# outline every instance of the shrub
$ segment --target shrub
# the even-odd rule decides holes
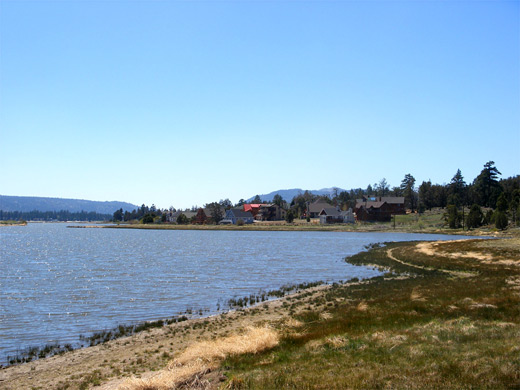
[[[494,214],[495,224],[496,228],[500,230],[503,230],[507,228],[508,223],[508,219],[505,213],[501,211],[496,211]]]
[[[456,206],[454,205],[448,205],[447,207],[447,211],[445,215],[445,219],[447,219],[448,224],[451,229],[461,228],[461,215],[458,211]]]
[[[474,228],[482,226],[483,216],[483,214],[481,208],[476,204],[474,204],[471,208],[467,218],[467,225],[469,229]]]
[[[176,220],[177,224],[187,224],[189,221],[187,217],[183,214],[181,213],[177,218]]]
[[[237,226],[244,226],[244,220],[240,219],[238,219],[237,222]]]

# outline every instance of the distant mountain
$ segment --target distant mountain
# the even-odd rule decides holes
[[[261,201],[271,202],[276,194],[280,195],[286,202],[291,202],[294,197],[305,192],[306,191],[298,188],[296,189],[287,189],[274,191],[268,194],[259,194],[259,197],[263,200]],[[325,195],[329,196],[334,192],[333,188],[324,188],[319,190],[308,190],[311,194],[322,196],[320,195]],[[251,202],[256,196],[256,195],[246,200],[246,202]],[[344,189],[338,188],[338,193],[344,191]]]
[[[15,211],[28,212],[36,210],[39,211],[59,211],[64,210],[72,212],[79,212],[83,211],[90,212],[95,212],[101,214],[113,214],[116,210],[121,209],[131,211],[138,208],[138,206],[125,202],[113,201],[104,201],[106,202],[85,200],[56,198],[10,196],[0,195],[0,210],[7,211]]]

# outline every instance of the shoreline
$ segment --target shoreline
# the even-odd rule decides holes
[[[159,328],[155,327],[127,336],[115,339],[99,344],[76,349],[57,355],[0,368],[0,388],[7,390],[17,390],[21,388],[36,388],[43,380],[46,384],[45,389],[53,388],[61,389],[63,385],[63,378],[69,378],[73,381],[88,377],[96,389],[115,390],[128,378],[111,378],[107,381],[91,379],[108,367],[112,372],[119,373],[125,371],[120,369],[113,370],[113,366],[106,365],[109,361],[113,363],[117,361],[122,365],[136,355],[149,355],[153,349],[152,362],[147,365],[145,370],[138,370],[131,373],[136,377],[149,378],[164,366],[166,354],[170,357],[204,337],[223,337],[250,326],[278,323],[281,327],[288,314],[287,303],[304,296],[321,294],[333,287],[333,284],[323,284],[243,308],[239,308],[215,314],[168,324]],[[370,278],[364,281],[346,282],[341,285],[357,285],[370,282]],[[78,364],[86,371],[77,375]],[[166,352],[165,350],[166,340],[170,341]],[[79,380],[79,388],[88,388],[81,387],[84,381]]]
[[[104,225],[66,226],[69,228],[95,228],[118,229],[159,230],[175,230],[188,231],[192,230],[201,231],[282,231],[323,232],[377,233],[399,233],[430,234],[451,235],[505,237],[510,235],[512,230],[518,230],[518,228],[513,228],[509,230],[499,231],[492,229],[479,229],[469,230],[429,228],[415,229],[405,226],[393,228],[389,226],[365,224],[358,225],[340,224],[330,225],[308,224],[256,224],[239,226],[231,225],[181,225],[159,224],[124,224]]]

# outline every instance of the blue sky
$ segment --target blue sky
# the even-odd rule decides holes
[[[290,188],[318,189],[324,187],[365,188],[385,177],[392,186],[398,186],[406,173],[411,173],[419,183],[430,178],[435,183],[449,182],[459,167],[468,183],[474,179],[487,161],[494,160],[503,177],[520,174],[520,2],[482,1],[326,1],[193,1],[0,1],[0,194],[128,201],[162,206],[189,207],[229,197],[233,202],[261,193]]]

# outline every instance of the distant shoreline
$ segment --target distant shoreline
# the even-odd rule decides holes
[[[25,226],[27,225],[27,221],[18,221],[8,220],[6,221],[0,221],[0,226]]]
[[[71,228],[98,228],[121,229],[162,230],[191,230],[214,231],[280,231],[335,232],[343,232],[398,233],[435,234],[455,235],[478,236],[497,236],[507,235],[507,232],[500,232],[489,229],[476,229],[472,230],[452,229],[446,229],[427,227],[420,229],[412,228],[408,226],[398,226],[394,228],[389,224],[338,224],[324,225],[308,223],[306,224],[295,224],[279,223],[275,224],[263,223],[255,223],[253,224],[240,226],[232,225],[181,225],[159,224],[125,224],[103,225],[67,226]]]

